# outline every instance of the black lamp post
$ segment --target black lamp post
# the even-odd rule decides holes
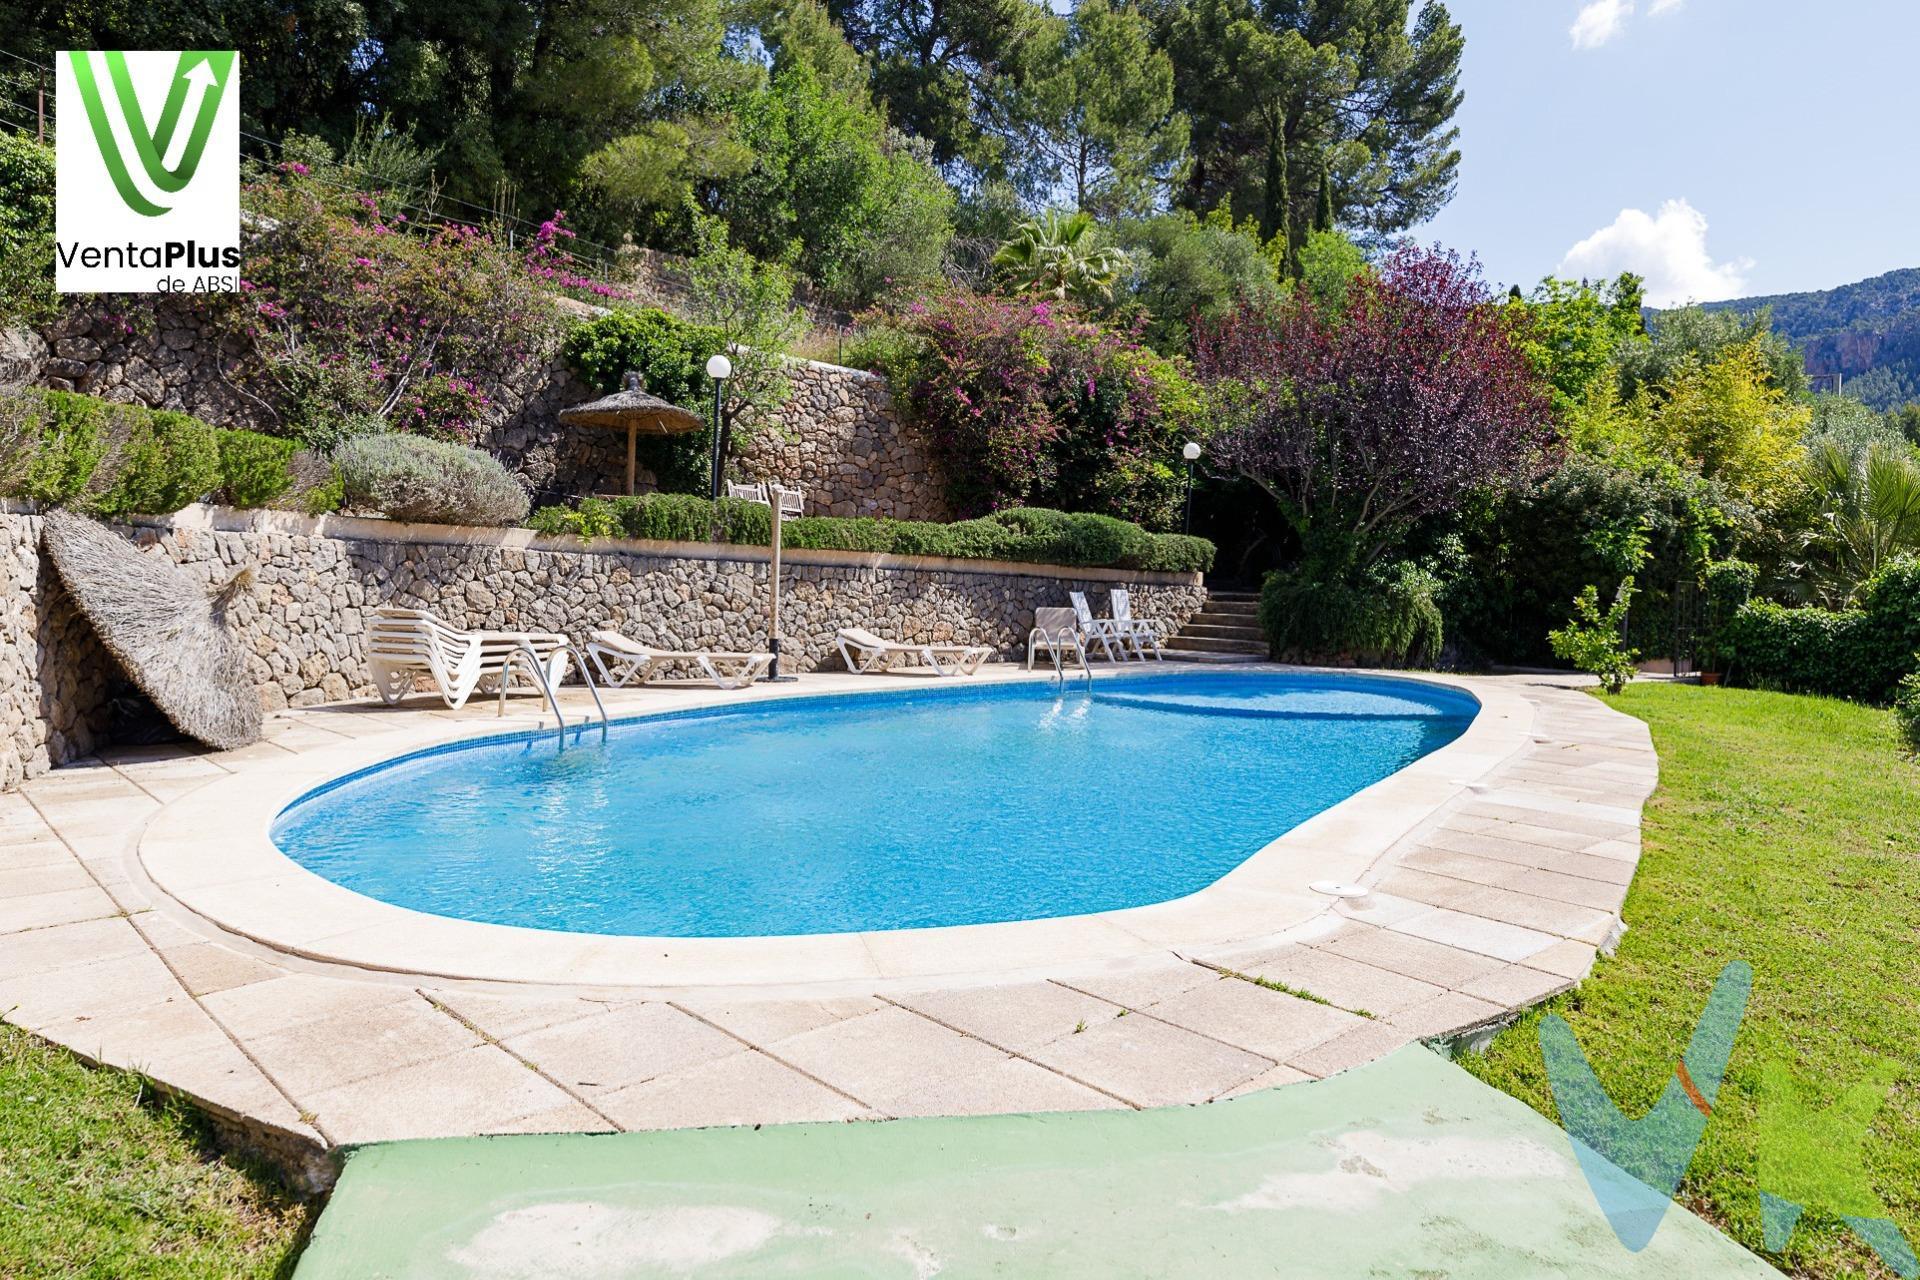
[[[1191,523],[1194,463],[1201,457],[1202,449],[1199,443],[1190,441],[1183,446],[1182,455],[1186,463],[1186,473],[1185,514],[1183,524],[1183,533],[1191,534]]]
[[[730,359],[723,353],[715,353],[707,362],[705,368],[714,385],[714,434],[711,455],[710,498],[717,500],[721,493],[721,480],[724,400],[724,383],[733,373]]]

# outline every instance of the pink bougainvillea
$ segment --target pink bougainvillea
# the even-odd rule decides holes
[[[1041,505],[1120,516],[1153,527],[1172,528],[1181,490],[1180,446],[1205,428],[1198,392],[1182,364],[1146,350],[1133,334],[1102,327],[1055,304],[954,292],[912,303],[894,320],[924,343],[907,377],[906,400],[942,452],[956,514],[971,515],[1014,505]]]
[[[377,193],[348,192],[302,165],[291,163],[249,185],[244,205],[259,218],[246,250],[245,305],[227,307],[227,321],[250,355],[229,373],[235,385],[278,416],[290,434],[321,437],[348,419],[375,415],[394,427],[469,444],[478,439],[512,379],[551,344],[557,291],[612,301],[628,294],[580,269],[569,248],[573,235],[558,212],[530,240],[511,247],[506,237],[467,224],[412,222]]]

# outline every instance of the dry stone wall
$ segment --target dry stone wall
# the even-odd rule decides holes
[[[773,481],[805,491],[807,515],[864,516],[943,521],[951,518],[938,468],[925,437],[901,423],[886,380],[875,374],[807,361],[794,361],[788,400],[764,422],[748,423],[736,449],[736,463],[747,479]]]
[[[766,422],[747,424],[738,437],[734,470],[747,481],[773,481],[806,491],[808,514],[885,516],[896,519],[949,520],[942,482],[927,440],[895,412],[886,382],[876,374],[806,361],[793,361],[791,397]],[[15,330],[0,334],[0,385],[38,385],[194,414],[219,426],[271,431],[277,426],[268,408],[237,385],[231,371],[245,356],[192,299],[163,298],[123,312],[106,300],[72,306],[39,331]],[[559,355],[557,339],[521,366],[492,370],[498,390],[475,442],[521,472],[541,502],[625,490],[625,436],[615,431],[563,427],[556,419],[559,409],[596,397],[596,391],[574,375]],[[575,321],[598,310],[562,299],[562,310]],[[641,473],[641,490],[652,488],[653,476]]]
[[[110,699],[125,679],[72,604],[49,561],[41,552],[39,517],[0,512],[0,792],[55,765],[88,754],[104,742],[108,728]]]
[[[769,568],[762,549],[653,543],[581,544],[508,532],[191,508],[177,517],[120,528],[130,541],[166,556],[213,588],[244,566],[254,569],[254,582],[228,611],[267,709],[343,700],[372,693],[362,645],[367,613],[382,602],[430,609],[461,628],[560,630],[580,640],[605,623],[658,647],[744,649],[765,647]],[[792,670],[838,669],[834,634],[855,624],[903,640],[985,643],[1004,659],[1021,656],[1035,607],[1065,604],[1068,591],[1129,587],[1136,614],[1179,627],[1204,604],[1197,575],[1144,574],[823,552],[789,552],[782,576],[783,657]],[[0,666],[0,784],[5,786],[97,748],[106,729],[105,701],[119,672],[68,605],[40,555],[37,517],[0,513],[0,625],[8,645]]]

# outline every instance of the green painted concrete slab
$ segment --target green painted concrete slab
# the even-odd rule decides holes
[[[1336,1078],[1201,1107],[608,1135],[445,1140],[378,1145],[354,1151],[297,1273],[297,1280],[406,1278],[849,1277],[1014,1276],[1575,1277],[1776,1276],[1765,1264],[1676,1206],[1644,1253],[1629,1254],[1611,1234],[1557,1127],[1418,1046]]]

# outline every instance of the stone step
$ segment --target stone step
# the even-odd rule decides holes
[[[1180,650],[1169,647],[1164,652],[1165,661],[1216,665],[1245,664],[1265,661],[1265,654],[1217,652],[1202,650]]]
[[[1232,591],[1209,589],[1209,599],[1215,601],[1252,602],[1257,603],[1259,596],[1257,592],[1243,591]]]
[[[1169,651],[1199,651],[1215,653],[1238,653],[1255,655],[1264,659],[1267,653],[1266,643],[1237,639],[1222,639],[1190,635],[1183,633],[1166,640],[1163,647]]]
[[[1211,596],[1203,606],[1203,611],[1225,613],[1247,616],[1256,616],[1258,609],[1257,601],[1224,601]]]
[[[1209,620],[1204,614],[1190,620],[1179,634],[1219,639],[1233,639],[1259,643],[1264,642],[1264,633],[1259,627],[1220,621]]]

